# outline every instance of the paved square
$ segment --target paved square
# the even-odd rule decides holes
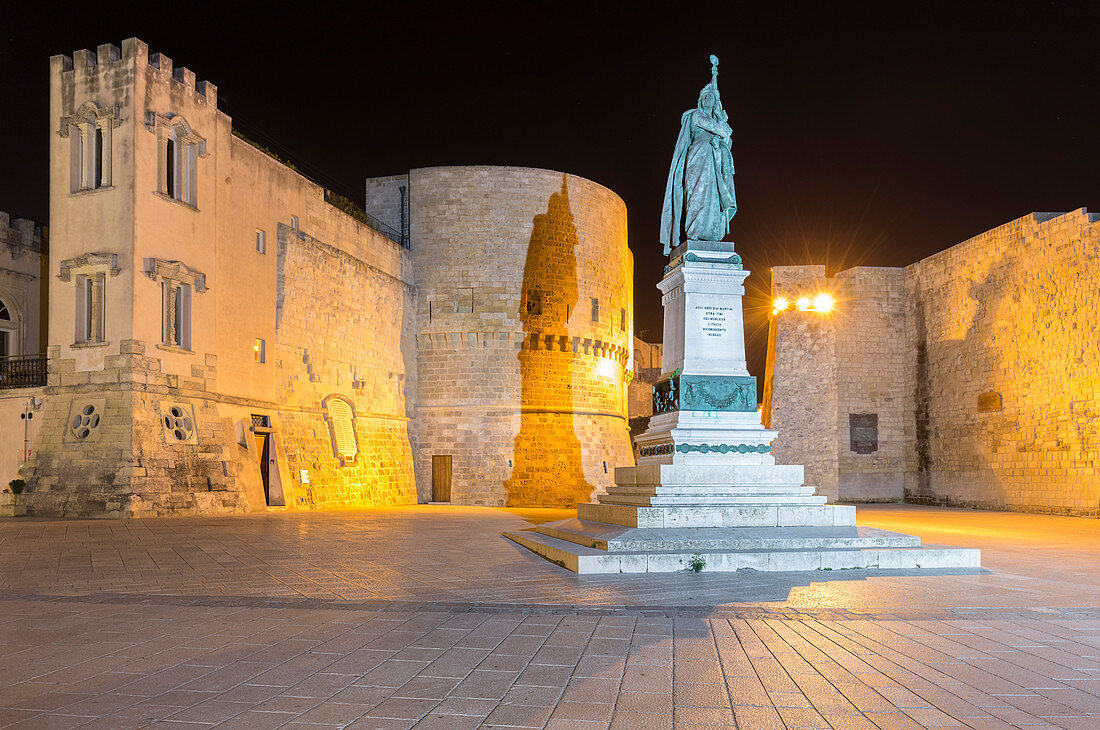
[[[0,520],[0,725],[18,727],[473,728],[689,728],[1100,727],[1100,522],[1088,519],[888,505],[859,507],[859,523],[922,536],[925,543],[981,547],[986,570],[954,574],[898,574],[873,571],[577,576],[536,557],[499,535],[568,513],[432,506],[369,511],[121,521]]]

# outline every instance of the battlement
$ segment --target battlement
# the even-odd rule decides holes
[[[157,69],[158,80],[179,84],[195,95],[197,102],[212,104],[216,109],[217,99],[217,85],[205,80],[196,81],[195,73],[185,67],[175,68],[172,59],[161,53],[149,53],[148,45],[136,38],[130,38],[123,41],[120,47],[110,43],[99,45],[94,53],[86,49],[77,50],[70,56],[58,55],[51,58],[51,69],[58,74],[94,74],[117,63],[132,64],[137,68],[148,66]]]
[[[12,218],[9,213],[0,211],[0,243],[10,246],[18,246],[42,252],[42,247],[44,227],[40,224],[32,220],[20,218]]]

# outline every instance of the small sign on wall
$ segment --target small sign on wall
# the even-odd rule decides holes
[[[878,414],[859,414],[851,413],[849,417],[850,439],[850,451],[859,454],[870,454],[878,451]]]
[[[300,482],[303,484],[310,484],[310,478],[308,470],[299,470]]]

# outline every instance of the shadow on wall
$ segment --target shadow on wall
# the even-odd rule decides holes
[[[1082,326],[1090,291],[1087,276],[1070,277],[1065,272],[1087,270],[1089,252],[1082,246],[1078,255],[1036,266],[1027,249],[1004,251],[984,262],[984,270],[959,284],[952,293],[932,288],[938,280],[918,283],[916,314],[915,432],[916,474],[906,484],[905,501],[956,506],[1095,515],[1096,482],[1089,483],[1090,458],[1089,427],[1100,415],[1095,404],[1094,344]]]
[[[573,507],[579,501],[587,501],[595,488],[586,481],[582,468],[581,445],[573,425],[573,349],[568,323],[579,298],[575,249],[578,238],[569,202],[567,180],[563,174],[562,189],[550,197],[546,214],[535,215],[525,264],[520,305],[520,315],[525,335],[524,344],[518,355],[521,377],[521,414],[520,429],[515,439],[512,475],[504,482],[507,507]]]

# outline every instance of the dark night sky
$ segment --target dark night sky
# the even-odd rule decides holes
[[[655,340],[660,337],[660,306],[655,284],[664,263],[656,239],[661,197],[681,112],[692,106],[709,75],[708,53],[721,57],[720,86],[733,129],[739,204],[731,235],[752,275],[747,310],[751,372],[762,374],[769,266],[788,263],[825,263],[831,273],[853,265],[905,265],[1031,211],[1100,206],[1096,137],[1100,107],[1097,3],[683,3],[641,4],[512,2],[490,5],[387,2],[344,11],[313,3],[291,11],[226,4],[205,10],[170,3],[155,17],[149,6],[86,4],[88,12],[41,3],[40,17],[5,18],[0,56],[0,134],[6,145],[0,160],[0,210],[42,221],[48,220],[47,160],[49,56],[135,36],[218,85],[223,107],[245,129],[327,185],[361,201],[363,178],[444,164],[501,164],[553,168],[587,177],[616,191],[629,206],[630,242],[636,258],[636,331]]]

